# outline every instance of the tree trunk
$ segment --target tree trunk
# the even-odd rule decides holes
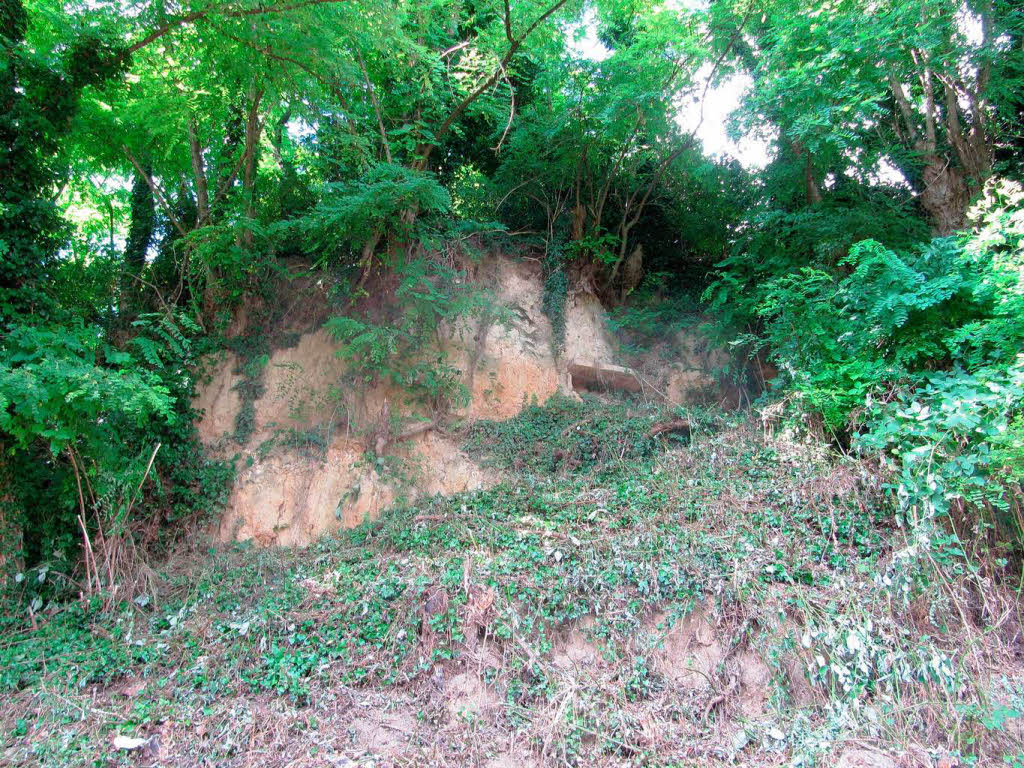
[[[195,181],[197,208],[196,227],[201,226],[210,219],[208,184],[203,156],[203,149],[198,136],[198,129],[195,118],[189,120],[188,130],[192,165]]]
[[[923,189],[920,194],[921,205],[930,218],[933,231],[940,236],[948,235],[964,226],[970,198],[968,186],[961,172],[942,157],[931,156],[922,172]]]
[[[254,187],[259,149],[259,143],[263,125],[259,118],[259,107],[263,94],[263,90],[253,90],[251,96],[251,104],[246,121],[245,136],[245,157],[243,177],[243,193],[245,200],[247,219],[254,220],[255,214]],[[245,229],[243,240],[245,247],[251,249],[254,243],[253,229],[249,227]]]
[[[622,283],[620,288],[619,303],[624,303],[626,299],[639,285],[643,276],[643,249],[641,244],[637,244],[624,264],[622,271]]]
[[[144,165],[145,175],[136,171],[134,176],[131,194],[131,216],[128,236],[124,252],[124,261],[119,302],[119,312],[124,313],[132,308],[137,302],[139,295],[138,277],[142,274],[146,263],[146,257],[156,226],[156,212],[154,195],[146,177],[151,175],[151,165]]]
[[[154,195],[144,175],[137,173],[134,176],[131,194],[131,218],[124,256],[127,268],[139,275],[145,264],[145,260],[156,226],[156,215]],[[153,173],[148,163],[144,168],[147,174]]]
[[[811,155],[810,152],[805,150],[805,186],[807,205],[813,207],[819,205],[822,201],[822,194],[815,178]]]

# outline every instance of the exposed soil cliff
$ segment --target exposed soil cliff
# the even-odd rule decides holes
[[[375,456],[373,436],[397,420],[412,418],[401,391],[381,384],[355,386],[346,376],[346,363],[337,355],[338,345],[317,321],[328,315],[319,292],[300,282],[301,297],[286,297],[288,308],[279,327],[263,331],[290,340],[257,362],[261,387],[248,405],[244,400],[246,364],[229,351],[211,363],[209,378],[200,388],[195,406],[204,413],[198,427],[205,446],[223,456],[237,456],[238,475],[217,532],[223,541],[252,539],[264,545],[302,545],[335,528],[357,526],[404,496],[454,493],[494,483],[497,475],[479,466],[442,429],[425,429],[404,439],[387,441],[387,457]],[[600,302],[590,294],[571,295],[566,308],[566,331],[562,354],[555,356],[551,324],[542,311],[543,282],[538,263],[491,256],[469,270],[470,279],[494,294],[495,305],[506,309],[504,322],[489,321],[446,331],[442,340],[446,355],[461,373],[470,398],[456,418],[504,420],[517,414],[526,404],[543,402],[558,391],[572,393],[569,365],[576,360],[599,366],[616,363],[616,344],[607,328]],[[642,392],[680,404],[717,398],[721,395],[710,372],[716,360],[699,340],[686,337],[673,346],[677,357],[644,367]],[[238,440],[238,419],[249,420],[243,438]]]

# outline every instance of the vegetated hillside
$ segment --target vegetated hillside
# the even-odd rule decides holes
[[[472,0],[0,0],[0,762],[19,764],[374,764],[1022,766],[1024,514],[1024,7],[1011,0]],[[727,118],[711,107],[740,93]]]
[[[639,401],[589,396],[580,401],[559,396],[506,422],[479,422],[460,436],[465,449],[505,475],[493,488],[427,499],[303,549],[259,549],[246,544],[172,560],[158,605],[128,606],[99,620],[83,605],[54,617],[3,648],[5,759],[12,764],[421,765],[932,765],[944,755],[973,754],[978,765],[997,765],[1020,749],[1020,651],[1015,586],[995,586],[978,570],[921,585],[910,603],[892,599],[892,584],[918,575],[905,565],[908,541],[873,466],[836,455],[797,423],[777,423],[705,408],[687,411],[688,430],[651,435],[679,413]]]
[[[413,361],[401,360],[382,375],[368,378],[355,360],[321,323],[330,313],[326,291],[303,277],[280,281],[274,293],[282,317],[254,322],[240,316],[234,349],[211,356],[193,405],[202,415],[197,425],[201,442],[210,454],[233,460],[237,472],[216,530],[221,541],[253,539],[260,544],[307,544],[322,535],[374,518],[401,498],[462,491],[496,483],[501,474],[485,469],[451,437],[463,422],[513,417],[531,403],[543,403],[556,393],[571,395],[589,388],[628,387],[653,399],[675,405],[732,402],[734,387],[721,388],[722,367],[731,360],[724,350],[710,346],[692,313],[679,315],[678,326],[659,340],[657,348],[640,352],[618,343],[596,296],[581,292],[565,297],[564,340],[558,345],[543,309],[543,274],[537,263],[498,253],[467,260],[461,273],[467,289],[486,297],[487,307],[444,324],[417,356],[434,361],[442,360],[451,389],[460,389],[458,402],[425,413],[404,384],[417,375]],[[620,362],[632,362],[637,368],[623,369]]]

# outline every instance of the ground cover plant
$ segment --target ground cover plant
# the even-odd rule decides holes
[[[313,765],[324,760],[357,764],[485,764],[498,758],[575,764],[832,764],[849,740],[881,738],[904,759],[949,756],[981,765],[1015,756],[1020,683],[990,670],[1013,658],[1014,618],[1003,613],[1013,591],[987,584],[985,605],[970,605],[977,573],[954,578],[919,564],[913,574],[899,572],[907,537],[896,524],[897,512],[864,462],[834,456],[816,439],[793,432],[770,434],[744,416],[709,411],[689,414],[694,427],[688,446],[648,436],[652,424],[669,415],[663,407],[634,402],[554,402],[508,422],[476,425],[469,437],[510,474],[491,490],[427,499],[302,550],[259,550],[243,546],[169,562],[160,603],[102,611],[97,603],[73,606],[48,618],[37,632],[8,635],[3,660],[5,756],[14,763],[132,762],[245,764],[257,753],[273,764]],[[555,461],[539,450],[524,465],[512,445],[565,446],[566,432],[590,462]],[[588,453],[591,421],[627,423],[603,453]],[[895,576],[918,576],[913,595],[901,600],[888,583]],[[116,736],[140,740],[142,753],[117,748]]]

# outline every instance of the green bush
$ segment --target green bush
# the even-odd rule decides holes
[[[294,225],[307,240],[311,251],[328,255],[347,248],[357,248],[382,233],[403,228],[403,214],[412,209],[423,215],[448,212],[452,207],[451,196],[438,182],[434,175],[387,163],[376,163],[355,180],[325,185],[320,203]],[[399,230],[398,235],[408,238],[413,233]]]
[[[727,334],[760,329],[760,307],[773,283],[778,279],[797,274],[802,268],[813,267],[831,273],[838,262],[847,255],[854,244],[870,238],[900,251],[907,251],[928,239],[927,229],[906,207],[893,202],[881,194],[866,199],[837,199],[813,208],[803,208],[793,211],[774,209],[754,214],[749,223],[738,232],[729,255],[717,264],[714,278],[703,294],[709,313]]]
[[[335,316],[326,322],[325,327],[341,345],[338,354],[348,363],[350,375],[365,383],[384,381],[396,386],[406,393],[413,403],[442,411],[463,404],[468,397],[459,372],[449,361],[438,338],[444,324],[451,328],[461,319],[473,317],[492,309],[483,293],[467,285],[456,270],[443,264],[424,259],[402,261],[395,270],[399,283],[393,301],[381,307],[378,317]]]
[[[870,401],[865,415],[866,431],[858,437],[857,444],[862,451],[881,454],[894,471],[896,493],[907,523],[912,526],[931,525],[935,520],[968,507],[979,512],[976,534],[993,527],[1002,538],[1012,538],[1023,544],[1020,512],[1022,467],[1024,463],[1024,438],[1021,427],[1021,410],[1024,405],[1024,354],[1008,367],[990,366],[969,373],[961,369],[928,374],[917,387],[901,391],[893,402]],[[955,543],[956,554],[963,555],[961,544]]]
[[[975,229],[912,248],[895,250],[873,239],[857,242],[832,266],[821,262],[796,268],[771,278],[757,291],[756,320],[736,342],[767,351],[803,408],[821,415],[826,426],[837,434],[852,435],[861,451],[883,453],[897,474],[896,490],[908,521],[917,526],[965,508],[977,511],[976,526],[993,526],[1020,544],[1020,457],[1024,452],[1018,425],[1024,402],[1021,349],[1024,344],[1024,192],[1018,184],[993,183],[972,213]],[[718,288],[737,278],[726,273]]]
[[[843,430],[869,392],[912,384],[925,372],[961,365],[969,370],[986,364],[1010,365],[1024,335],[1024,297],[1021,284],[1021,221],[1018,192],[1005,187],[994,189],[976,215],[983,224],[977,232],[936,239],[921,247],[895,251],[874,240],[858,241],[832,269],[824,265],[807,265],[770,279],[759,289],[755,315],[760,331],[740,336],[738,341],[770,350],[770,357],[788,377],[809,407],[821,413],[830,429]]]
[[[51,328],[20,325],[10,328],[0,347],[0,442],[7,492],[5,517],[21,529],[25,551],[14,553],[28,568],[47,564],[54,573],[69,575],[79,543],[83,522],[92,537],[101,532],[107,537],[130,533],[131,518],[166,520],[213,510],[223,501],[232,470],[226,464],[206,460],[197,442],[191,405],[194,383],[192,369],[197,352],[191,338],[198,329],[186,317],[144,316],[135,321],[134,334],[123,349],[113,346],[98,326]],[[64,589],[68,584],[51,578],[47,584]]]

